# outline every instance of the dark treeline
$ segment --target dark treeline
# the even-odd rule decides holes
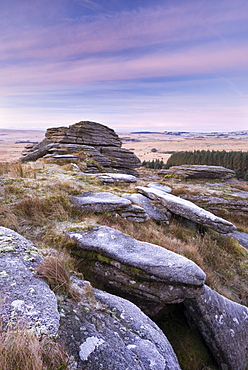
[[[144,161],[142,162],[142,166],[147,167],[145,168],[156,169],[168,169],[170,166],[164,163],[163,160],[155,159],[156,160],[148,161]]]
[[[178,152],[171,155],[167,162],[167,168],[172,166],[185,164],[208,165],[222,166],[231,169],[235,171],[236,177],[248,181],[248,152],[235,151],[227,152],[225,150],[221,151],[197,150],[195,151],[190,151]]]

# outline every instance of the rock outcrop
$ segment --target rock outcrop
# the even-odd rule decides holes
[[[204,226],[211,228],[216,231],[225,234],[233,232],[236,228],[233,224],[199,207],[193,203],[189,201],[165,192],[155,188],[149,187],[143,187],[137,186],[137,191],[145,195],[149,198],[159,200],[163,206],[173,213],[180,216]]]
[[[89,282],[80,279],[74,276],[71,277],[71,282],[79,295],[77,302],[65,296],[59,296],[60,305],[58,309],[57,299],[46,282],[35,274],[34,270],[42,260],[39,252],[32,243],[17,233],[4,227],[0,227],[0,283],[1,295],[0,318],[4,330],[7,326],[9,331],[20,323],[20,328],[30,328],[40,338],[46,336],[57,335],[64,343],[66,352],[70,355],[69,368],[76,370],[86,369],[91,370],[105,369],[114,370],[181,370],[174,352],[167,338],[154,322],[145,315],[138,307],[126,300],[92,288]]]
[[[200,294],[205,280],[205,274],[195,263],[182,256],[156,245],[139,241],[125,235],[121,232],[112,228],[105,226],[100,226],[88,231],[83,231],[67,232],[66,234],[69,238],[77,243],[77,247],[73,251],[80,259],[80,267],[84,276],[101,289],[107,289],[111,292],[120,294],[125,298],[129,299],[139,306],[146,313],[152,317],[162,310],[165,304],[182,302],[185,298],[189,298]]]
[[[89,192],[85,192],[79,196],[71,196],[70,198],[74,206],[84,212],[95,212],[99,213],[108,212],[112,212],[113,216],[119,216],[128,220],[136,222],[145,222],[150,218],[144,209],[144,208],[132,204],[130,200],[118,196],[108,192],[101,192],[95,193]]]
[[[141,194],[137,193],[132,193],[134,194],[123,194],[122,197],[129,200],[133,203],[143,208],[147,215],[152,219],[158,223],[163,224],[163,223],[168,224],[171,216],[171,215],[172,214],[165,209],[163,213],[159,208],[152,204],[152,201],[148,198]]]
[[[65,299],[62,304],[59,334],[74,360],[74,365],[73,369],[98,370],[180,370],[176,356],[171,346],[163,332],[140,309],[130,302],[124,299],[96,289],[92,289],[89,283],[75,278],[74,282],[82,291],[83,300],[77,303]]]
[[[50,289],[47,283],[35,275],[34,270],[41,261],[41,256],[37,248],[34,247],[32,243],[17,233],[4,227],[0,227],[0,292],[1,297],[0,314],[4,328],[8,326],[19,324],[31,328],[38,334],[56,334],[59,324],[59,314],[57,308],[57,301],[55,295]]]
[[[126,149],[121,148],[121,141],[117,134],[111,129],[104,125],[98,123],[86,121],[82,121],[68,127],[60,127],[47,129],[44,140],[33,146],[28,145],[20,160],[23,161],[33,161],[42,158],[50,162],[64,163],[65,161],[72,162],[84,162],[86,171],[93,172],[116,172],[125,173],[137,176],[138,174],[134,169],[140,166],[141,162],[133,153]]]
[[[227,179],[234,178],[236,173],[232,170],[221,166],[195,165],[189,165],[185,164],[185,165],[178,166],[174,166],[167,170],[163,169],[158,172],[161,175],[170,175],[180,177],[186,179]]]
[[[233,212],[237,212],[241,214],[247,214],[248,212],[248,200],[226,199],[214,196],[208,196],[208,197],[200,195],[193,195],[187,194],[189,195],[182,195],[183,200],[184,199],[191,200],[198,205],[202,207],[207,207],[209,210],[214,211],[218,211],[223,209],[223,208],[229,211]]]
[[[220,367],[220,369],[237,370],[242,370],[246,369],[248,358],[248,311],[247,307],[238,304],[224,297],[206,286],[205,285],[203,294],[192,299],[185,299],[184,304],[187,308],[189,314],[196,325],[199,329],[205,341],[209,347]]]

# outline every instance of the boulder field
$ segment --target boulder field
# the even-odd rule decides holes
[[[0,313],[3,325],[10,327],[10,323],[14,324],[22,321],[39,336],[50,336],[56,334],[64,343],[66,351],[70,354],[70,369],[77,370],[81,369],[96,370],[100,369],[125,370],[180,370],[181,368],[172,347],[167,338],[151,318],[160,310],[160,316],[164,314],[163,307],[182,302],[189,318],[198,328],[205,342],[217,362],[220,369],[245,370],[247,364],[248,336],[248,308],[231,301],[209,288],[205,283],[205,274],[196,264],[186,258],[156,245],[135,240],[112,228],[100,226],[91,230],[67,232],[67,237],[76,242],[72,252],[77,254],[85,278],[91,280],[94,287],[80,276],[71,275],[71,284],[78,294],[77,301],[64,295],[55,296],[45,281],[34,272],[43,259],[41,252],[34,247],[32,243],[17,233],[7,228],[0,227],[0,263],[1,269],[0,278],[2,303]]]

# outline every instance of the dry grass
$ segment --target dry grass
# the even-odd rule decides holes
[[[30,330],[17,328],[15,329],[0,332],[0,370],[63,370],[68,369],[68,357],[63,347],[57,342],[48,338],[38,339],[34,333]]]
[[[45,257],[41,263],[36,270],[39,276],[44,278],[47,280],[50,287],[55,293],[65,294],[75,300],[79,300],[80,296],[77,291],[72,284],[70,280],[70,271],[73,267],[74,263],[72,259],[68,254],[69,253],[61,252]]]
[[[218,238],[216,234],[207,233],[204,238],[195,231],[183,226],[177,220],[171,220],[170,225],[158,225],[150,220],[142,224],[115,217],[107,212],[103,214],[85,213],[74,208],[70,202],[68,196],[79,194],[84,191],[109,191],[115,194],[120,195],[127,190],[126,186],[102,185],[95,179],[80,175],[67,166],[63,168],[56,165],[46,165],[36,162],[31,165],[36,171],[36,179],[31,174],[29,178],[20,176],[20,169],[15,170],[14,164],[0,166],[2,172],[7,171],[2,177],[0,189],[0,225],[13,229],[32,241],[39,247],[51,247],[57,249],[66,248],[70,251],[71,243],[63,235],[64,230],[73,226],[85,228],[98,224],[113,227],[136,239],[159,245],[182,255],[192,260],[200,266],[207,274],[207,283],[216,290],[240,303],[247,302],[247,290],[244,281],[247,276],[245,272],[247,268],[246,264],[248,259],[247,252],[243,255],[225,239]],[[241,218],[233,212],[228,214],[224,214],[220,215],[244,230],[247,230],[247,218]],[[176,189],[185,191],[185,187],[193,192],[206,185],[179,183],[174,180],[166,183]],[[23,172],[27,173],[28,164],[22,164]],[[149,180],[139,180],[139,185],[145,185]],[[133,193],[135,185],[129,185],[128,191]],[[218,191],[225,191],[232,188],[218,187]],[[210,186],[202,189],[212,190]],[[61,285],[66,286],[68,282]],[[145,175],[149,174],[146,170]]]

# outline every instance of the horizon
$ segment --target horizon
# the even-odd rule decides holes
[[[242,131],[247,130],[248,114],[248,4],[246,0],[225,0],[202,2],[195,0],[186,3],[181,0],[104,0],[22,0],[2,0],[0,4],[0,47],[1,51],[0,74],[0,129],[45,131],[49,127],[68,126],[83,119],[102,123],[118,132],[143,131],[183,131],[204,133]]]

